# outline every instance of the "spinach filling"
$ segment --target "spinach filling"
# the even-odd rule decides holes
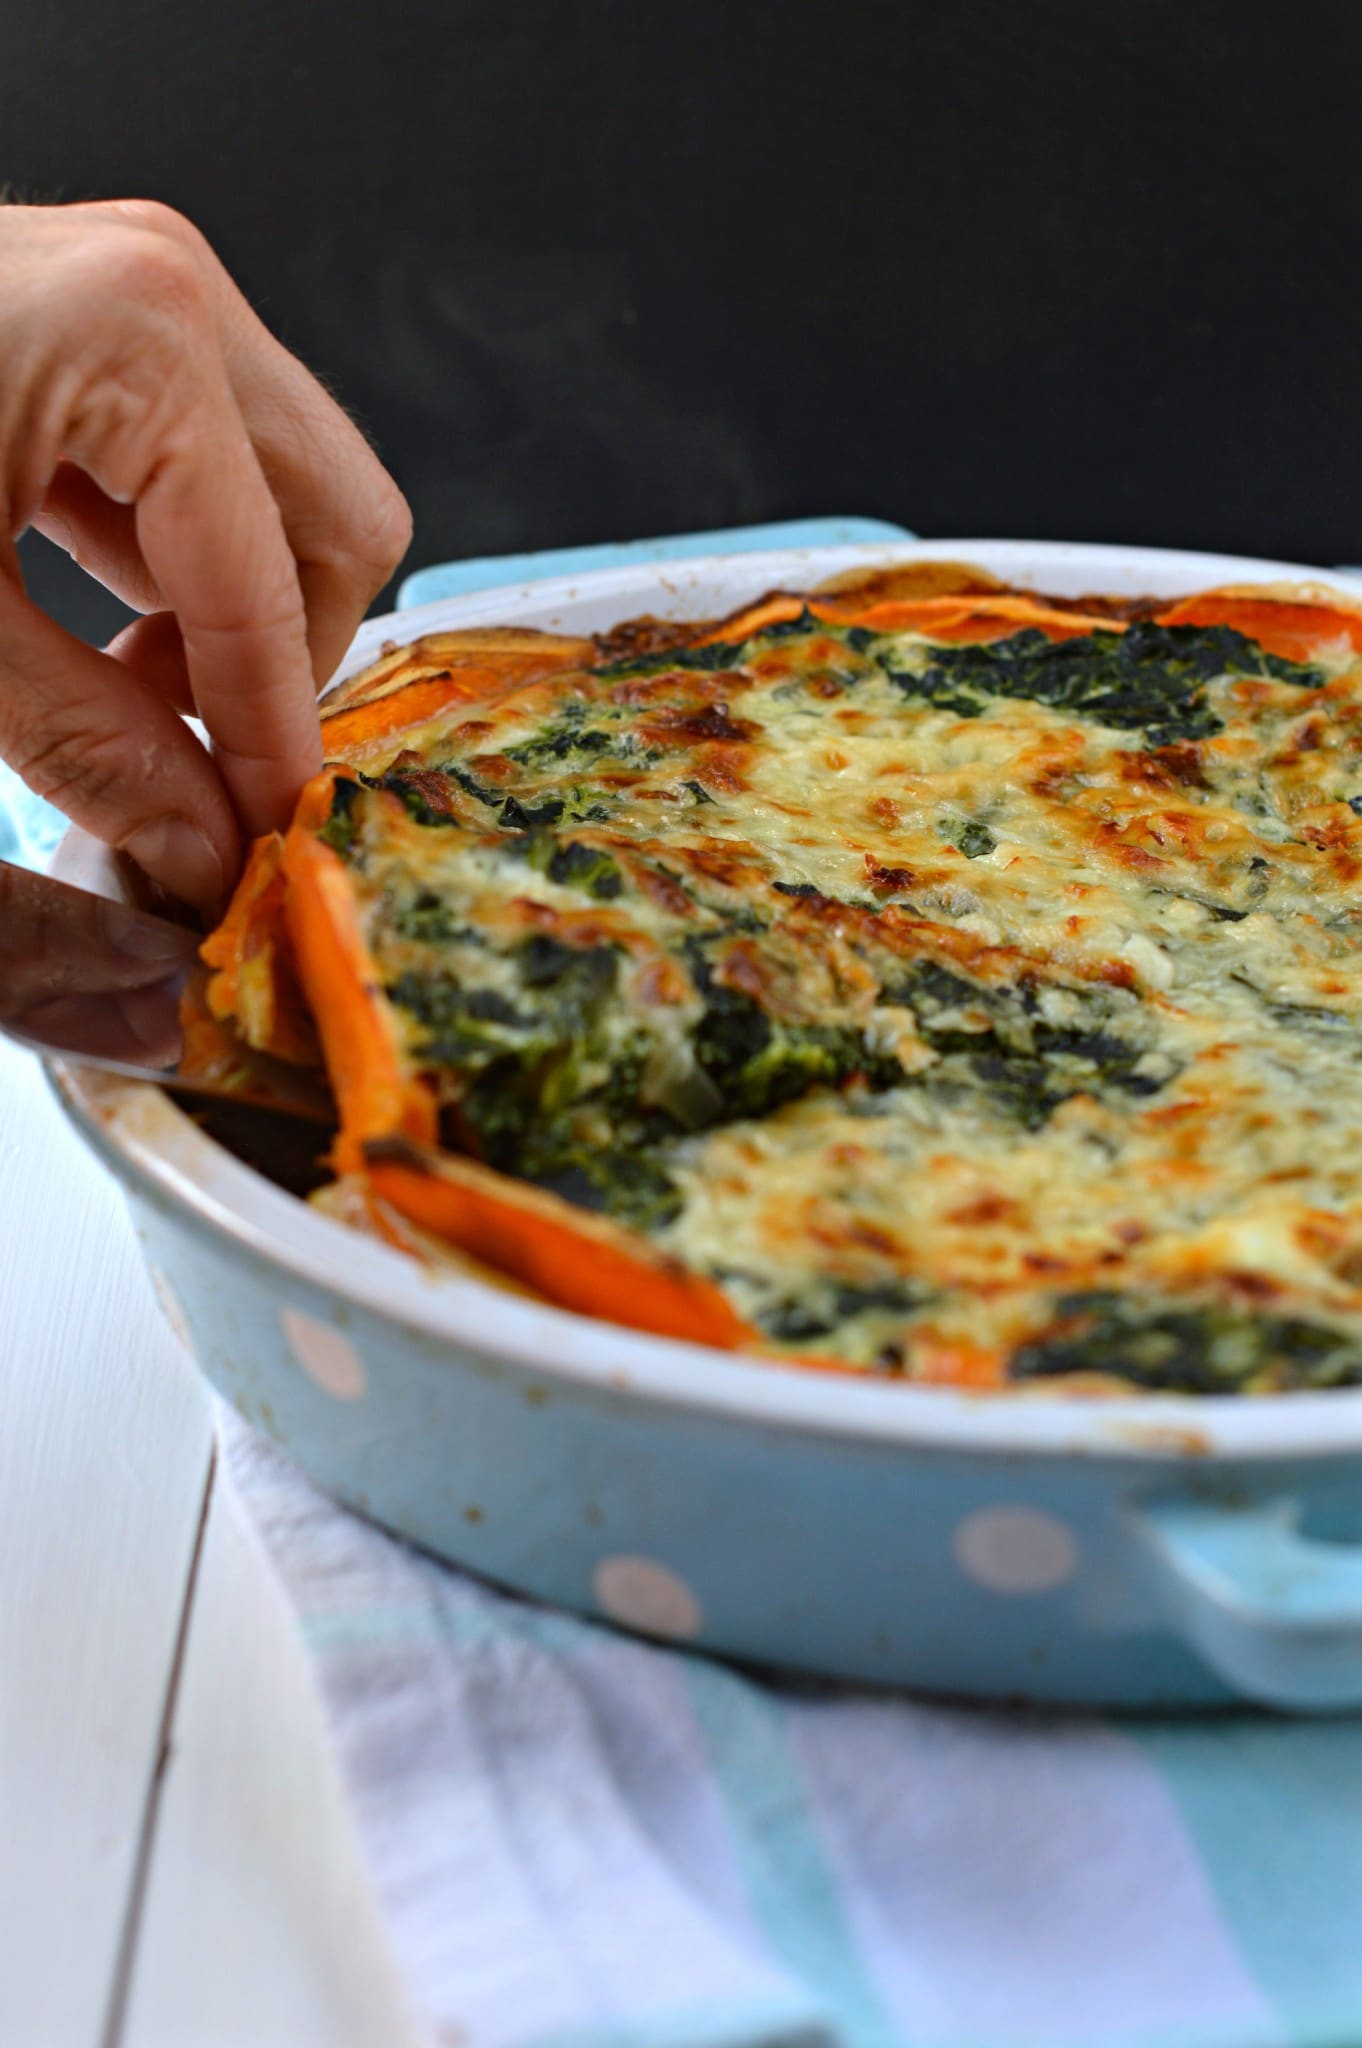
[[[864,1317],[887,1317],[896,1322],[922,1309],[933,1298],[929,1290],[908,1281],[892,1280],[867,1284],[849,1284],[818,1277],[796,1297],[787,1296],[756,1312],[755,1320],[766,1333],[781,1342],[794,1343],[821,1339]]]
[[[618,863],[608,851],[539,829],[510,842],[510,850],[555,884],[581,891],[599,902],[617,899],[624,890],[624,877]]]
[[[704,1009],[693,1039],[695,1062],[713,1086],[723,1113],[717,1121],[761,1117],[817,1087],[835,1088],[858,1076],[876,1091],[895,1086],[905,1078],[900,1062],[873,1049],[860,1029],[847,1025],[798,1024],[770,1018],[752,997],[719,982],[705,940],[691,937],[682,944],[694,985],[703,997]]]
[[[696,646],[679,646],[652,654],[628,656],[600,667],[595,673],[608,680],[648,676],[675,671],[711,673],[741,668],[763,642],[792,640],[814,635],[836,639],[858,651],[875,636],[862,633],[858,640],[857,631],[818,619],[807,606],[796,618],[766,624],[743,641],[718,641]]]
[[[647,1052],[641,1041],[619,1047],[608,1059],[601,1057],[600,1014],[589,982],[602,970],[563,963],[561,975],[550,951],[558,942],[536,940],[537,954],[524,965],[531,988],[552,991],[555,1019],[585,996],[585,1011],[578,1035],[561,1035],[558,1021],[546,1042],[529,1035],[519,1048],[487,1061],[478,1071],[463,1070],[464,1089],[445,1136],[462,1149],[470,1142],[487,1163],[542,1187],[579,1206],[605,1213],[640,1230],[660,1229],[680,1212],[682,1197],[659,1158],[659,1146],[679,1128],[666,1112],[641,1106]]]
[[[1298,1032],[1334,1041],[1358,1037],[1359,1020],[1356,1012],[1294,1002],[1274,997],[1247,974],[1232,971],[1228,978],[1249,991],[1272,1022],[1289,1032]]]
[[[567,822],[608,822],[611,813],[592,790],[575,785],[563,793],[527,800],[487,786],[462,767],[450,764],[442,768],[416,769],[392,768],[376,779],[360,778],[368,787],[383,789],[399,798],[410,817],[421,826],[461,828],[462,822],[449,791],[451,783],[497,814],[495,823],[507,833],[525,833]]]
[[[741,668],[761,643],[817,636],[838,641],[848,652],[881,669],[906,696],[967,718],[977,717],[997,698],[1024,698],[1116,729],[1138,731],[1155,748],[1206,737],[1222,729],[1222,721],[1204,700],[1207,685],[1225,676],[1257,677],[1315,689],[1326,680],[1319,668],[1272,654],[1230,625],[1163,625],[1138,619],[1121,631],[1096,631],[1057,641],[1032,626],[990,643],[927,644],[922,668],[905,668],[899,637],[818,620],[806,609],[798,618],[766,626],[743,642],[726,641],[619,660],[597,671],[604,678],[653,675],[671,670],[711,672]],[[575,745],[570,729],[555,737],[535,759],[562,758]],[[980,857],[962,845],[969,858]]]
[[[1009,1375],[1015,1382],[1084,1372],[1111,1375],[1148,1390],[1210,1395],[1331,1388],[1362,1383],[1362,1337],[1297,1318],[1263,1316],[1224,1306],[1157,1307],[1120,1293],[1097,1291],[1061,1297],[1056,1304],[1060,1324],[1053,1333],[1021,1347],[1010,1360]]]
[[[388,984],[387,996],[422,1027],[417,1046],[422,1056],[434,1063],[478,1067],[512,1049],[552,1050],[585,1037],[600,1021],[602,1010],[616,983],[619,957],[612,946],[570,947],[546,934],[534,934],[520,942],[511,955],[522,997],[515,1002],[495,989],[472,988],[441,968],[411,968]]]
[[[359,821],[355,814],[355,804],[365,785],[360,781],[337,775],[334,780],[330,813],[316,835],[345,860],[353,854],[359,832]]]
[[[471,772],[456,764],[446,764],[442,772],[450,777],[464,792],[489,808],[500,809],[505,800],[502,793],[491,788],[474,777]]]
[[[1041,1014],[1041,998],[1035,989],[982,987],[933,962],[918,962],[901,981],[882,990],[882,1003],[912,1010],[920,1035],[942,1057],[924,1078],[929,1086],[981,1088],[1003,1112],[1029,1130],[1041,1129],[1058,1106],[1079,1093],[1139,1097],[1156,1093],[1176,1076],[1173,1061],[1154,1056],[1145,1042],[1146,1023],[1138,999],[1107,990],[1063,990],[1062,1001],[1076,1014],[1075,1021],[1056,1021]]]
[[[1230,626],[1162,626],[1139,620],[1120,633],[1099,631],[1056,642],[1034,627],[993,642],[930,647],[925,667],[913,671],[897,665],[893,641],[862,640],[904,695],[967,718],[979,716],[996,698],[1027,699],[1112,728],[1142,731],[1148,743],[1157,747],[1206,737],[1222,729],[1222,721],[1204,701],[1205,686],[1223,676],[1259,677],[1315,688],[1326,680],[1320,670],[1273,655]]]
[[[532,739],[507,748],[504,756],[522,766],[537,767],[562,762],[573,757],[592,758],[608,752],[620,744],[620,735],[608,732],[587,720],[619,716],[604,707],[592,705],[581,697],[563,700],[556,708],[555,718],[541,726]]]
[[[608,680],[648,676],[673,671],[719,672],[741,666],[745,648],[755,643],[749,642],[714,642],[704,646],[678,647],[655,654],[626,657],[600,667],[595,673]]]
[[[472,1148],[489,1164],[543,1186],[582,1206],[607,1212],[641,1229],[658,1228],[677,1214],[681,1198],[655,1155],[656,1142],[678,1129],[673,1119],[640,1106],[647,1049],[640,1040],[611,1045],[607,1012],[618,980],[619,956],[612,946],[572,947],[544,933],[520,941],[510,956],[518,991],[514,997],[489,988],[469,988],[442,969],[405,971],[388,986],[389,999],[418,1025],[417,1057],[457,1071],[461,1083],[458,1102],[445,1112],[443,1137],[456,1149]]]
[[[997,842],[986,826],[976,821],[971,821],[965,825],[959,836],[957,843],[960,851],[970,860],[985,857],[996,849]]]
[[[447,944],[457,939],[477,944],[477,938],[471,928],[463,926],[457,918],[452,905],[436,891],[422,886],[407,896],[389,903],[388,914],[392,929],[403,937],[428,945]]]
[[[986,825],[977,820],[962,821],[948,818],[939,821],[937,828],[942,838],[954,846],[969,860],[982,859],[996,850],[997,841]]]
[[[517,1174],[574,1205],[609,1216],[640,1231],[660,1230],[676,1218],[684,1203],[674,1182],[652,1154],[634,1146],[599,1147],[575,1142],[559,1131],[533,1132],[518,1153]]]
[[[654,1077],[655,1046],[618,1002],[621,954],[610,944],[576,947],[542,932],[522,939],[499,959],[497,987],[477,986],[441,965],[406,968],[387,985],[388,998],[416,1025],[412,1050],[420,1061],[458,1074],[458,1099],[447,1112],[449,1143],[471,1147],[491,1164],[643,1227],[658,1227],[676,1214],[681,1202],[657,1150],[686,1132],[746,1117],[760,1118],[816,1088],[838,1088],[857,1078],[876,1091],[899,1085],[906,1077],[898,1061],[874,1049],[855,1026],[792,1023],[770,1018],[755,999],[718,979],[718,952],[730,933],[687,938],[681,950],[703,1007],[690,1042],[695,1066],[689,1080],[662,1086]],[[404,909],[399,924],[422,933],[454,916],[432,891],[420,891]]]

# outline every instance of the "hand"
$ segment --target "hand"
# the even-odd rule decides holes
[[[123,849],[155,880],[211,917],[236,876],[246,836],[284,825],[301,784],[321,763],[316,693],[338,663],[369,603],[405,553],[411,530],[406,502],[349,419],[252,313],[201,235],[174,211],[148,202],[0,209],[0,495],[0,753],[35,791],[100,838]],[[143,616],[100,653],[70,637],[26,598],[14,542],[32,524]],[[213,741],[210,755],[179,714],[196,713]]]
[[[179,994],[186,976],[196,965],[198,940],[193,933],[120,904],[0,861],[0,1026],[47,1050],[62,1049],[140,1065],[172,1065],[181,1055]]]

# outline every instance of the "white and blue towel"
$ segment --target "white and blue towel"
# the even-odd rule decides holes
[[[1362,2041],[1362,1721],[1288,1722],[1250,1713],[1171,1720],[1006,1712],[756,1677],[507,1597],[402,1545],[329,1503],[274,1450],[232,1418],[224,1464],[287,1588],[313,1659],[394,1948],[432,2039],[481,2048],[1358,2048]]]

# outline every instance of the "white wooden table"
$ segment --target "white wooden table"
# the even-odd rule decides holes
[[[0,2041],[8,2048],[275,2048],[399,2048],[412,2037],[306,1667],[281,1592],[229,1495],[216,1482],[208,1401],[192,1367],[158,1314],[118,1190],[65,1123],[35,1061],[0,1039],[0,1848]]]

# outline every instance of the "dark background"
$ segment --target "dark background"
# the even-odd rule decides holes
[[[410,562],[828,512],[881,514],[931,534],[1047,536],[1197,545],[1328,562],[1362,558],[1362,451],[1354,424],[1362,378],[1362,8],[1211,0],[787,0],[780,6],[706,0],[392,0],[387,7],[251,0],[213,7],[161,0],[54,0],[6,10],[0,77],[0,173],[19,197],[159,196],[203,226],[261,312],[357,413],[414,503],[417,535]],[[27,542],[32,587],[93,632],[114,610],[77,605],[40,544]]]

